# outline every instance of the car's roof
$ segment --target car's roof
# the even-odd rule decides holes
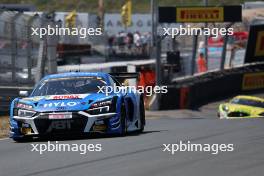
[[[237,96],[232,99],[243,99],[257,101],[264,101],[264,99],[259,97],[251,96],[243,95],[239,95],[241,96]]]
[[[70,77],[74,77],[87,76],[91,76],[104,77],[104,78],[108,76],[109,74],[101,72],[69,72],[67,73],[63,73],[48,75],[43,78],[44,80],[48,79],[63,78],[68,77],[66,78]]]

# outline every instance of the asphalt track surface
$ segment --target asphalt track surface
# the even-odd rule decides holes
[[[37,141],[26,143],[15,143],[9,139],[0,140],[0,176],[31,176],[35,175],[46,176],[54,175],[59,176],[77,176],[81,175],[92,176],[190,176],[220,176],[224,175],[231,176],[261,176],[264,172],[264,119],[251,119],[221,120],[214,116],[216,103],[204,106],[207,110],[193,113],[197,115],[187,117],[183,115],[187,112],[173,111],[169,112],[169,115],[159,116],[150,116],[147,120],[147,125],[143,134],[133,134],[123,137],[108,137],[102,136],[77,139],[72,139],[60,140],[59,143],[96,144],[102,144],[102,152],[88,152],[84,155],[79,154],[79,152],[47,152],[41,155],[37,152],[32,152],[31,143],[37,144],[48,143],[45,141]],[[216,155],[214,155],[209,152],[177,152],[173,155],[168,152],[163,152],[163,144],[177,144],[181,140],[199,144],[203,144],[207,143],[212,144],[230,143],[234,144],[234,152],[221,152]]]

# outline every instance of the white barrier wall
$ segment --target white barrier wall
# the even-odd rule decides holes
[[[141,33],[147,32],[151,32],[151,15],[149,14],[136,14],[132,15],[132,25],[126,29],[126,32],[137,32],[137,31]],[[104,23],[105,31],[106,31],[108,35],[112,35],[116,34],[121,31],[123,31],[125,30],[123,26],[122,25],[121,19],[121,15],[117,13],[115,14],[105,14]]]

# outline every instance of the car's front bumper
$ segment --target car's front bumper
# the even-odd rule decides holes
[[[55,114],[57,113],[48,113],[50,112],[39,113],[31,118],[25,117],[14,116],[11,118],[10,137],[35,136],[47,135],[54,134],[74,134],[79,133],[77,134],[93,132],[108,133],[118,133],[119,131],[120,121],[118,113],[108,113],[96,115],[92,115],[84,111],[77,111],[75,112],[71,112],[71,118],[67,119],[50,119],[48,114]],[[64,112],[58,112],[57,114],[61,114]]]
[[[264,116],[256,115],[241,116],[236,116],[238,117],[233,116],[229,116],[230,111],[229,113],[224,111],[218,111],[218,117],[221,119],[239,119],[254,118],[264,118]]]

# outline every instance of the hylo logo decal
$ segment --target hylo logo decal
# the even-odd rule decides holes
[[[55,102],[51,103],[48,103],[44,104],[44,108],[49,107],[62,107],[71,106],[72,107],[77,105],[79,103],[77,102],[66,102],[68,103],[62,102]]]

